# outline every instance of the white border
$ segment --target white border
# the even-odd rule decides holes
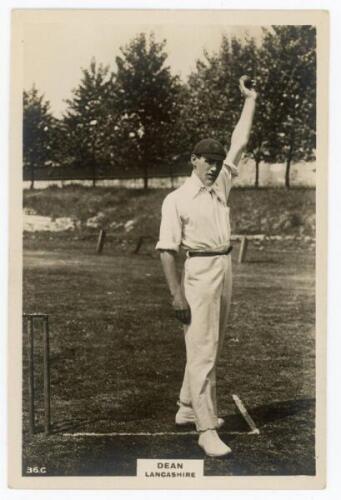
[[[1,0],[0,5],[0,74],[8,76],[0,79],[0,101],[2,116],[8,118],[9,86],[8,78],[9,54],[9,18],[10,8],[178,8],[279,9],[325,9],[330,11],[331,23],[330,124],[329,191],[329,297],[328,384],[328,485],[325,491],[275,491],[231,491],[161,492],[155,491],[129,492],[81,491],[75,490],[67,494],[67,498],[78,498],[81,493],[89,498],[111,498],[115,495],[126,498],[171,498],[175,496],[188,499],[189,497],[204,498],[208,497],[221,498],[231,495],[235,498],[252,498],[271,499],[278,495],[282,498],[334,498],[341,491],[340,464],[337,460],[341,447],[341,432],[338,424],[341,420],[339,385],[341,378],[341,371],[339,358],[341,342],[338,329],[341,325],[341,310],[340,306],[341,288],[340,272],[341,240],[338,222],[341,214],[341,197],[337,191],[340,178],[339,167],[338,143],[340,142],[341,120],[339,90],[341,86],[339,55],[339,48],[341,44],[341,6],[339,2],[331,0],[317,1],[290,0],[282,1],[232,0],[228,1],[204,0],[190,1],[186,0],[158,1],[83,1],[28,1]],[[0,347],[2,356],[7,350],[6,334],[7,300],[7,268],[6,264],[8,243],[8,167],[8,120],[2,119],[0,150],[2,170],[0,201],[0,212],[2,233],[1,252],[1,333],[1,342]],[[62,491],[11,491],[7,489],[6,450],[6,428],[1,424],[1,455],[0,460],[2,498],[60,498]],[[0,376],[1,384],[0,417],[2,422],[6,422],[6,366],[2,361]]]

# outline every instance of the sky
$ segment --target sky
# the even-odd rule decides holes
[[[91,22],[54,22],[26,23],[24,29],[24,89],[29,90],[34,84],[40,93],[50,102],[51,110],[55,116],[60,117],[66,106],[65,99],[70,98],[72,90],[79,84],[82,74],[80,69],[89,67],[91,58],[95,57],[97,62],[115,68],[115,58],[120,52],[120,47],[125,45],[140,32],[154,32],[157,41],[167,40],[166,50],[169,56],[166,62],[171,68],[172,74],[179,74],[182,80],[186,80],[190,72],[195,69],[195,61],[199,58],[203,58],[204,48],[210,53],[218,51],[223,34],[230,36],[235,35],[243,39],[246,35],[255,37],[256,41],[260,41],[262,36],[261,26],[240,27],[236,26],[185,24],[170,25],[164,24],[123,24],[101,23],[95,20]]]

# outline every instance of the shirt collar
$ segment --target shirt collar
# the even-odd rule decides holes
[[[218,185],[216,181],[213,185],[209,187],[204,186],[204,185],[197,175],[193,169],[191,176],[187,178],[186,182],[185,182],[184,186],[189,194],[192,198],[196,197],[200,192],[205,191],[210,192],[212,189],[221,202],[225,202]]]

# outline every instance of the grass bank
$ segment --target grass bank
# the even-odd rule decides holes
[[[103,228],[112,229],[117,236],[125,236],[129,231],[129,237],[133,238],[146,235],[156,239],[158,234],[162,201],[170,191],[166,189],[141,190],[107,187],[99,187],[95,188],[76,185],[72,185],[61,188],[53,186],[40,190],[24,190],[24,208],[37,214],[55,218],[62,217],[71,217],[77,224],[78,232],[82,233]],[[241,233],[254,234],[315,236],[315,189],[297,188],[289,190],[281,188],[265,188],[261,189],[245,188],[234,188],[231,192],[229,202],[231,213],[232,232],[237,234]],[[94,221],[92,229],[86,226],[90,218]]]

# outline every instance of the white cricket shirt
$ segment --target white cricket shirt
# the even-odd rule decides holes
[[[225,162],[214,184],[209,187],[205,187],[193,169],[192,174],[182,186],[169,194],[165,199],[162,206],[162,214],[159,240],[156,246],[157,250],[172,250],[178,252],[180,247],[186,250],[199,251],[224,251],[229,247],[231,234],[230,226],[229,209],[227,203],[232,183],[233,176],[237,175],[237,168]]]

